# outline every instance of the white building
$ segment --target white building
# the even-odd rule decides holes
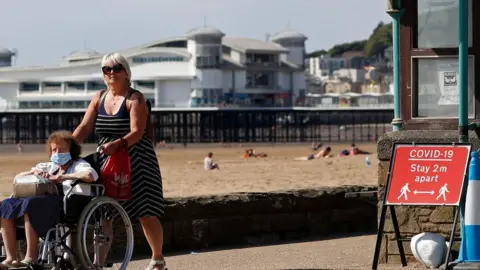
[[[141,91],[157,107],[214,106],[221,104],[236,104],[250,106],[290,106],[298,98],[304,95],[306,86],[304,75],[305,42],[308,38],[299,32],[282,32],[265,41],[242,37],[229,37],[216,28],[205,27],[191,30],[183,36],[162,39],[120,51],[131,63],[133,87]],[[0,97],[8,101],[10,107],[29,108],[84,108],[95,93],[105,87],[101,72],[101,57],[104,55],[94,51],[76,51],[67,56],[64,63],[53,66],[12,67],[7,60],[11,60],[13,53],[7,50],[0,50],[0,64],[4,63],[0,70]]]
[[[308,58],[308,69],[310,74],[318,78],[323,81],[333,77],[333,72],[347,67],[346,61],[348,61],[343,57],[332,57],[328,55],[320,55],[320,56]]]

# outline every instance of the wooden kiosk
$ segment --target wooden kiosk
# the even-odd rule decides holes
[[[392,122],[395,131],[384,134],[378,141],[377,148],[379,163],[379,212],[381,211],[388,179],[393,146],[399,143],[419,143],[436,144],[471,143],[473,152],[479,148],[480,142],[475,131],[479,130],[475,124],[480,118],[480,87],[475,87],[476,78],[480,78],[480,43],[480,23],[480,16],[475,16],[475,10],[480,10],[480,1],[468,0],[388,0],[387,11],[393,18],[394,91],[394,118]],[[398,206],[396,210],[395,222],[402,234],[403,239],[399,239],[393,227],[391,215],[387,214],[379,259],[380,263],[398,263],[405,261],[398,256],[404,252],[408,261],[415,260],[410,249],[410,237],[425,231],[442,234],[448,241],[451,237],[451,230],[455,215],[455,207],[422,206]],[[452,235],[456,240],[452,248],[452,259],[457,260],[463,226],[455,226],[456,230]],[[462,205],[460,205],[461,212],[458,224],[463,223]],[[397,240],[403,243],[400,247]]]

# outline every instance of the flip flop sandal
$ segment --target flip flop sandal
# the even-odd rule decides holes
[[[19,268],[23,268],[30,267],[29,269],[38,269],[36,268],[38,265],[36,263],[31,260],[27,259],[25,259],[19,262],[14,263],[15,267]]]
[[[5,261],[1,261],[3,262],[0,262],[0,269],[4,270],[12,268],[14,268],[19,267],[15,264],[10,263],[10,264]]]
[[[166,267],[166,263],[164,259],[162,260],[151,260],[150,264],[148,266],[145,270],[152,270],[156,268],[154,267],[160,267],[161,270],[169,270]]]

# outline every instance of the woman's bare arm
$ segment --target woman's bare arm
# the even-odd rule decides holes
[[[96,118],[97,114],[98,102],[100,98],[104,91],[100,91],[93,97],[85,113],[81,123],[78,126],[73,133],[73,136],[77,139],[79,143],[83,143],[83,142],[93,130],[94,128]]]
[[[148,114],[148,110],[143,94],[136,92],[131,95],[129,102],[130,104],[130,128],[131,130],[123,139],[127,140],[128,146],[134,145],[136,143],[142,138],[146,128]]]

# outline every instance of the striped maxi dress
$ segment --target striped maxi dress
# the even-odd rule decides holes
[[[161,174],[153,143],[145,130],[141,140],[129,147],[129,152],[131,165],[132,193],[132,198],[127,201],[121,202],[132,221],[137,218],[155,216],[160,218],[164,216],[164,204],[162,182]],[[118,139],[124,136],[130,132],[130,115],[127,109],[126,100],[137,90],[133,90],[123,102],[120,108],[116,114],[110,115],[105,111],[104,102],[105,93],[102,97],[97,116],[95,126],[95,130],[99,146]],[[102,154],[100,157],[100,165],[103,170],[107,156]]]

